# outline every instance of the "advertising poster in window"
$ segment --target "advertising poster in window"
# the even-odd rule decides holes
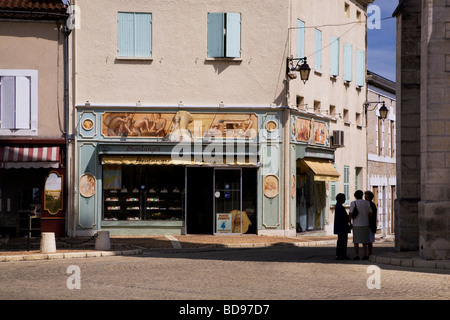
[[[216,216],[216,232],[219,233],[232,233],[232,214],[230,213],[217,213]]]

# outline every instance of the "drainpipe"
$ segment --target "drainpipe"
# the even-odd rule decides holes
[[[70,165],[69,160],[69,144],[70,140],[69,129],[69,51],[68,49],[69,41],[68,41],[71,30],[67,27],[66,23],[62,29],[64,37],[63,43],[64,67],[64,121],[65,143],[65,152],[66,158],[65,160],[66,164],[65,191],[66,191],[64,195],[65,199],[66,208],[65,219],[65,230],[68,231],[68,221],[69,217],[68,213],[69,209],[69,183],[68,178]]]

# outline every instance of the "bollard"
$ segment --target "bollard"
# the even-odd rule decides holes
[[[56,251],[55,233],[51,232],[43,232],[41,235],[40,252],[43,253],[55,253]]]
[[[98,231],[97,234],[95,246],[95,250],[110,250],[110,240],[109,231]]]

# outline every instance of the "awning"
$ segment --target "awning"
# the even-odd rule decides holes
[[[227,161],[227,157],[223,157],[221,162],[216,159],[198,159],[194,156],[176,158],[169,155],[163,156],[133,156],[103,155],[101,158],[101,164],[120,165],[224,165],[255,166],[258,164],[254,161],[250,161],[250,157],[245,156],[245,159],[241,157],[234,157],[233,161]]]
[[[0,168],[59,168],[60,151],[60,147],[10,147],[0,147]]]
[[[339,174],[332,164],[326,160],[312,159],[307,159],[309,160],[302,159],[302,160],[314,173],[314,181],[338,181],[339,179]]]

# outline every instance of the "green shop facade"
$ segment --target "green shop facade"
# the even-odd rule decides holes
[[[99,230],[109,231],[111,235],[165,235],[198,234],[232,235],[239,234],[283,234],[308,230],[308,226],[301,223],[298,194],[302,191],[304,197],[323,196],[326,203],[326,192],[330,178],[326,177],[318,190],[315,186],[320,184],[311,167],[315,162],[326,163],[332,160],[333,150],[329,147],[328,122],[312,121],[310,125],[310,135],[314,135],[315,128],[322,130],[321,140],[298,140],[297,116],[288,116],[292,129],[289,146],[289,158],[285,157],[284,142],[283,108],[273,107],[234,107],[230,108],[184,107],[122,107],[92,106],[88,104],[77,107],[77,116],[75,146],[75,190],[74,213],[72,227],[75,235],[93,235]],[[307,210],[306,221],[314,228],[321,228],[319,215],[325,215],[325,206],[319,214],[315,204]],[[290,168],[290,176],[286,179],[286,165]]]

